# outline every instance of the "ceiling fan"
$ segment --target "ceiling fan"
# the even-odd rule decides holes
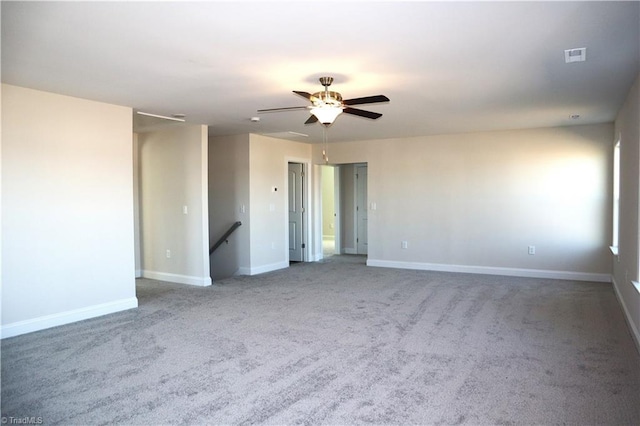
[[[307,124],[318,122],[326,126],[331,125],[337,117],[342,113],[355,115],[366,118],[373,119],[381,118],[382,114],[351,107],[354,105],[359,105],[372,103],[389,102],[389,98],[383,95],[370,96],[343,100],[342,96],[339,92],[329,91],[329,87],[333,81],[333,77],[322,77],[318,79],[324,87],[324,91],[317,92],[312,94],[302,91],[292,91],[295,93],[311,101],[312,105],[306,106],[263,109],[258,110],[259,113],[264,112],[271,112],[304,109],[310,110],[311,116],[304,122]]]

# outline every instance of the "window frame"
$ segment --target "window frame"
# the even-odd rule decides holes
[[[619,229],[620,213],[619,209],[620,199],[620,180],[621,182],[620,166],[621,134],[619,136],[614,144],[613,155],[613,182],[612,229],[612,244],[611,248],[614,254],[618,255],[619,235]]]

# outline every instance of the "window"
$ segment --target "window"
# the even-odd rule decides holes
[[[613,160],[613,229],[612,248],[617,255],[617,250],[619,242],[618,238],[619,236],[619,210],[620,188],[620,152],[621,138],[619,137],[614,147]]]

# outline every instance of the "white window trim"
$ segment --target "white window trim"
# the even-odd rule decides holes
[[[613,159],[613,201],[612,224],[612,245],[610,248],[613,254],[617,256],[618,255],[619,235],[619,210],[620,188],[620,158],[621,136],[620,134],[614,146]]]

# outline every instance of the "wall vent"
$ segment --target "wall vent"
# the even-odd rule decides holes
[[[577,62],[582,62],[586,60],[586,48],[572,48],[574,49],[569,49],[564,51],[565,55],[565,61],[566,63]]]

